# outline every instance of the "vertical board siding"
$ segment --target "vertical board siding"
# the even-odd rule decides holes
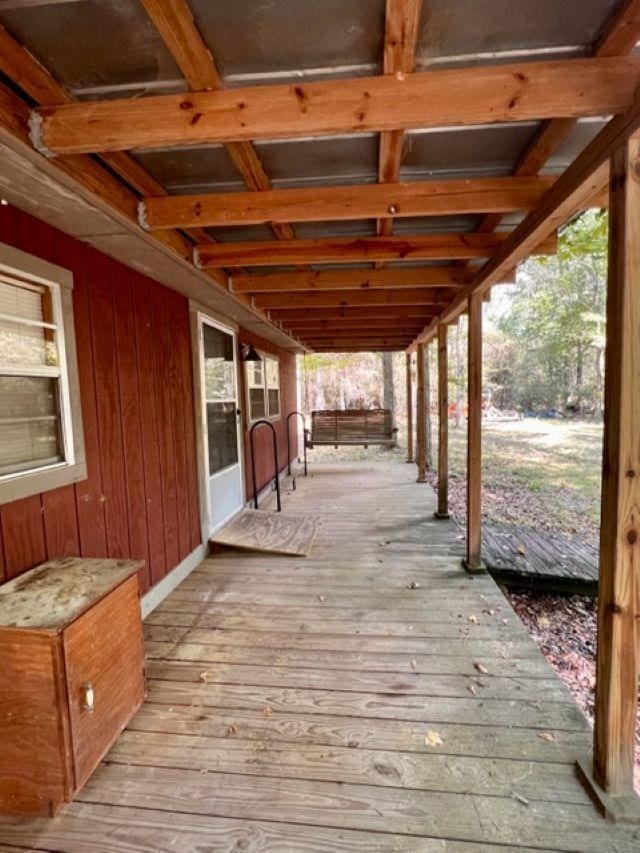
[[[0,579],[12,578],[46,559],[73,554],[87,556],[142,557],[146,564],[140,578],[143,590],[159,581],[200,542],[188,305],[185,298],[9,205],[0,207],[0,240],[72,271],[74,279],[73,302],[87,471],[87,480],[0,506]]]
[[[158,423],[154,377],[154,343],[151,319],[150,292],[152,283],[137,272],[132,272],[133,298],[141,412],[142,452],[146,499],[146,522],[148,539],[150,584],[154,585],[166,575],[166,560],[164,540],[164,517],[158,432]]]
[[[102,470],[98,437],[97,408],[93,364],[93,350],[91,336],[88,275],[84,265],[85,255],[82,245],[70,237],[60,234],[58,263],[71,270],[74,281],[73,301],[76,344],[78,356],[78,367],[87,469],[87,478],[75,485],[76,512],[79,535],[79,554],[84,557],[97,557],[107,555],[106,518],[102,487]]]
[[[154,341],[153,354],[153,370],[160,455],[160,467],[164,513],[164,534],[165,556],[167,566],[176,565],[179,561],[177,505],[175,461],[169,380],[169,351],[171,344],[171,336],[167,326],[167,319],[164,293],[165,289],[159,286],[151,286],[149,293],[151,308],[152,332]]]
[[[111,275],[113,262],[96,250],[88,249],[90,257],[86,268],[91,271],[92,289],[89,305],[94,361],[94,372],[96,393],[98,434],[102,471],[103,492],[105,505],[107,541],[107,556],[117,558],[127,557],[130,553],[125,486],[124,450],[122,432],[122,417],[120,405],[112,279]]]
[[[125,475],[125,486],[130,556],[144,559],[146,565],[139,572],[140,587],[144,593],[150,586],[149,548],[146,517],[138,508],[146,506],[146,493],[143,467],[141,418],[135,328],[135,318],[133,309],[130,270],[119,264],[114,268],[113,283],[114,309],[118,383],[122,423],[122,434]]]

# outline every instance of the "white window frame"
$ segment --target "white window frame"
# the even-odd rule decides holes
[[[247,416],[247,421],[249,425],[264,419],[272,422],[276,422],[281,419],[282,415],[281,387],[280,368],[280,360],[277,356],[260,350],[256,350],[262,361],[262,385],[251,384],[249,374],[249,370],[256,362],[245,362],[245,370],[244,374],[245,384],[245,392]],[[279,411],[277,415],[270,415],[268,396],[269,387],[267,383],[267,361],[270,360],[276,362],[278,369],[278,389]],[[264,396],[264,417],[251,418],[250,389],[261,388]]]
[[[264,358],[264,372],[265,398],[267,417],[269,420],[276,421],[280,419],[282,407],[281,400],[280,359],[274,356],[266,354]],[[278,392],[278,411],[276,415],[271,415],[269,412],[269,391],[274,390],[274,386],[270,386],[268,380],[268,373],[267,362],[271,361],[275,362],[277,369],[277,386],[275,386]]]
[[[80,399],[72,299],[73,277],[70,271],[0,242],[0,273],[19,282],[30,283],[46,286],[51,291],[59,363],[57,367],[36,366],[30,371],[24,367],[0,364],[0,375],[37,376],[52,376],[59,380],[60,397],[59,402],[64,460],[42,466],[0,476],[0,505],[86,479],[86,465]]]

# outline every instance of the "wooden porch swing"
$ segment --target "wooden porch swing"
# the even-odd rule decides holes
[[[397,429],[393,424],[393,415],[389,409],[381,408],[372,409],[328,410],[316,410],[312,412],[312,423],[311,430],[305,430],[305,445],[311,449],[315,446],[328,446],[333,445],[336,449],[340,446],[363,446],[368,449],[369,445],[392,447],[397,445]]]

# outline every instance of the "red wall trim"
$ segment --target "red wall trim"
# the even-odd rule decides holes
[[[139,573],[143,592],[159,581],[200,543],[188,304],[187,299],[36,219],[7,205],[0,207],[0,240],[73,271],[74,281],[73,299],[80,388],[88,472],[86,481],[0,506],[0,579],[10,579],[48,558],[70,555],[144,558],[146,567]]]

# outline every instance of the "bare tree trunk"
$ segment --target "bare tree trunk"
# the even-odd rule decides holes
[[[395,406],[394,383],[393,356],[393,352],[382,352],[383,383],[383,407],[391,412],[392,420],[395,426]]]
[[[461,337],[460,322],[459,319],[456,325],[455,348],[455,365],[456,387],[456,400],[455,423],[455,428],[460,428],[462,424],[462,366]]]

